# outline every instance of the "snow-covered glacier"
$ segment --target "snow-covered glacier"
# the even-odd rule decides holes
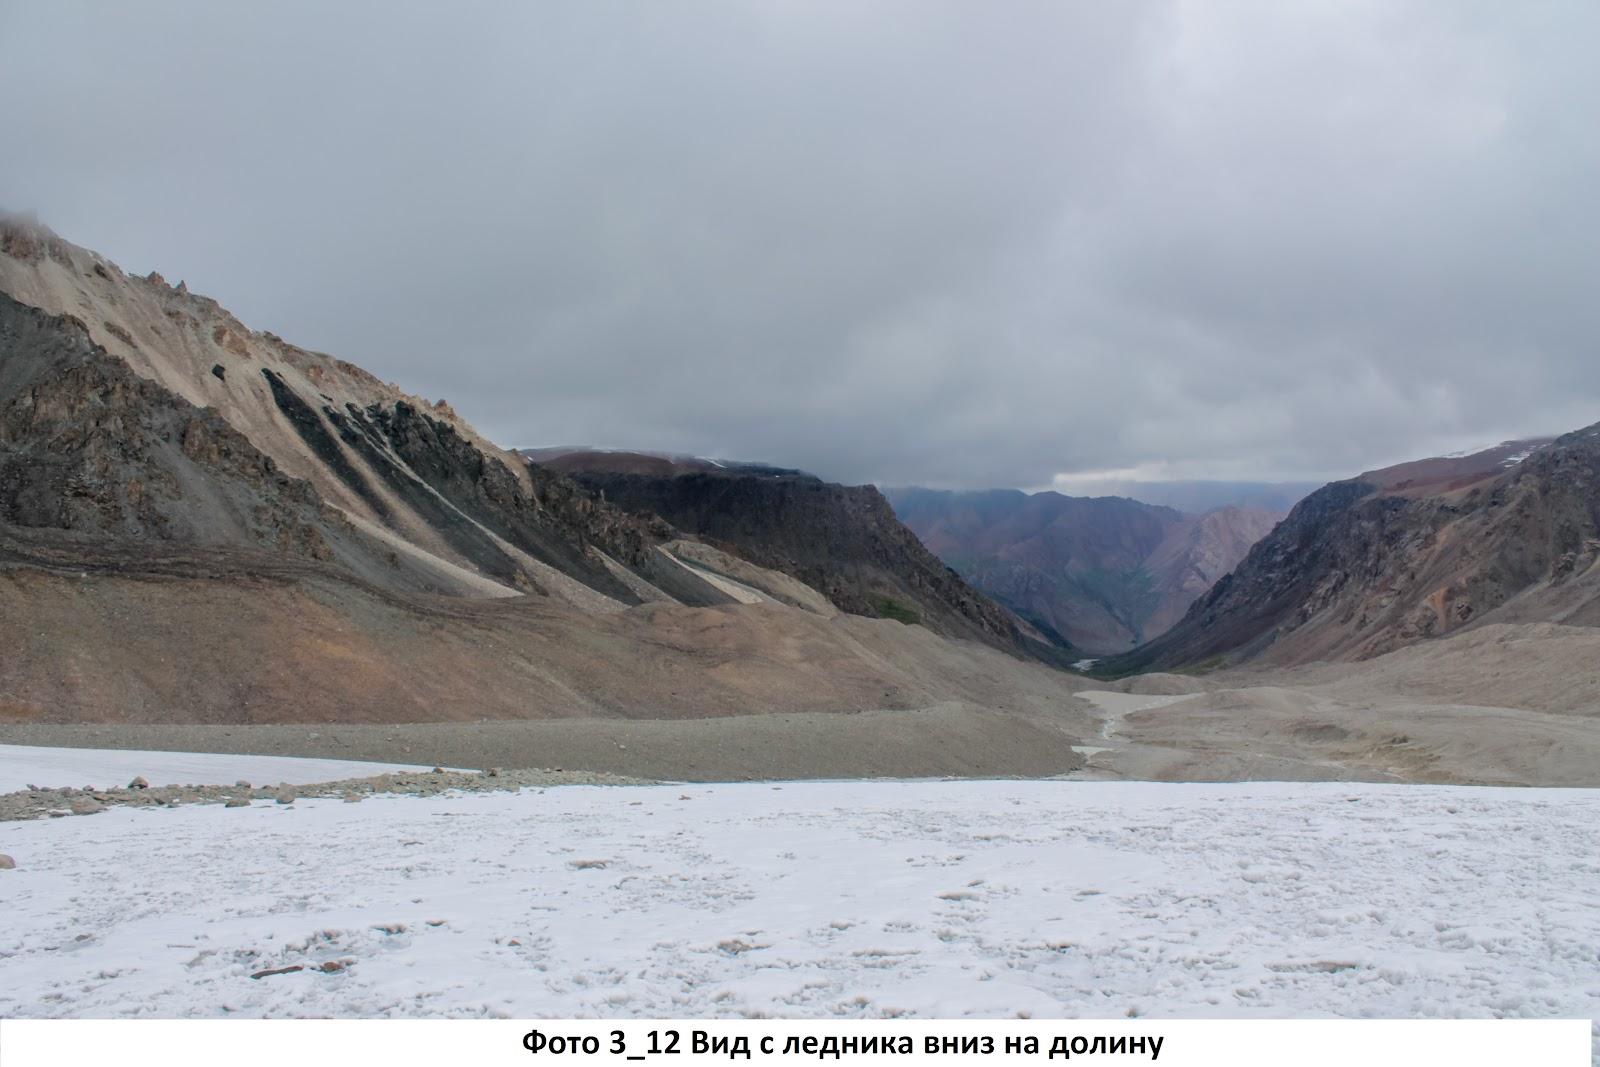
[[[749,1016],[896,1017],[1126,1016],[1597,1017],[1600,1009],[1600,791],[1323,784],[1186,785],[1036,781],[931,781],[569,787],[511,793],[135,810],[0,826],[0,848],[18,862],[0,876],[0,1016]]]

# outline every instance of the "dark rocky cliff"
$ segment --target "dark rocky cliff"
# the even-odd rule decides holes
[[[979,640],[1003,648],[1058,658],[1066,653],[1023,631],[1013,616],[973,588],[924,547],[896,515],[883,495],[873,486],[841,486],[797,472],[688,470],[673,474],[643,474],[606,469],[584,470],[570,458],[566,468],[574,479],[610,503],[640,515],[658,516],[674,527],[760,565],[787,573],[816,589],[843,611],[919,623],[941,634]]]

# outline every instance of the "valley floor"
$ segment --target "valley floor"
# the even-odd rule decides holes
[[[0,880],[0,1016],[935,1016],[1343,1016],[1594,1017],[1600,1014],[1600,791],[1318,783],[1205,785],[1039,781],[874,782],[560,787],[507,793],[136,810],[0,825],[0,848],[18,862]]]
[[[681,719],[562,718],[516,721],[381,724],[367,723],[259,724],[242,725],[0,723],[0,745],[253,754],[473,768],[558,768],[592,774],[663,780],[721,781],[834,777],[1049,776],[1073,772],[1085,763],[1073,746],[1097,728],[1097,718],[1061,693],[1062,710],[1046,719],[950,702],[913,710],[881,709],[856,712],[801,712]]]

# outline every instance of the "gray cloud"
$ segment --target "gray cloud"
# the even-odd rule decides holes
[[[1600,419],[1597,174],[1600,73],[1586,51],[1600,29],[1600,8],[1580,3],[1008,2],[575,2],[517,5],[0,4],[0,199],[136,270],[157,269],[219,299],[250,324],[335,353],[456,408],[505,445],[587,442],[769,459],[841,479],[962,486],[1047,484],[1060,472],[1155,470],[1169,478],[1290,479],[1338,476],[1412,456]]]

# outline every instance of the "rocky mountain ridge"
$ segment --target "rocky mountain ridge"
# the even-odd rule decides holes
[[[1600,626],[1600,423],[1554,439],[1514,442],[1467,456],[1402,464],[1325,486],[1304,500],[1168,633],[1114,664],[1120,670],[1219,664],[1253,660],[1282,664],[1367,659],[1416,642],[1487,622],[1549,622]]]
[[[535,474],[519,457],[483,440],[444,403],[429,403],[389,386],[354,365],[291,345],[272,334],[248,330],[214,301],[152,276],[127,276],[113,264],[38,227],[10,219],[0,222],[0,290],[12,296],[11,319],[26,305],[67,318],[102,355],[77,351],[74,377],[61,378],[47,356],[19,342],[6,359],[10,370],[0,401],[25,409],[39,404],[38,390],[58,397],[68,425],[88,414],[111,380],[121,383],[124,412],[113,419],[95,454],[101,485],[110,493],[122,482],[141,492],[163,452],[119,439],[130,411],[137,418],[160,406],[186,422],[184,454],[208,448],[208,461],[225,454],[302,483],[335,519],[320,535],[342,565],[381,585],[455,596],[509,596],[533,592],[616,609],[652,600],[718,604],[727,598],[661,554],[659,547],[675,537],[671,529],[599,504],[562,477]],[[177,507],[189,517],[170,531],[175,537],[220,523],[214,532],[224,541],[239,527],[218,517],[193,468],[184,480],[172,472],[152,478],[175,492],[180,481],[198,491]],[[12,466],[19,472],[58,452],[35,425],[14,432]],[[69,500],[61,485],[38,484],[34,497]],[[161,537],[163,526],[147,524],[120,532]]]

